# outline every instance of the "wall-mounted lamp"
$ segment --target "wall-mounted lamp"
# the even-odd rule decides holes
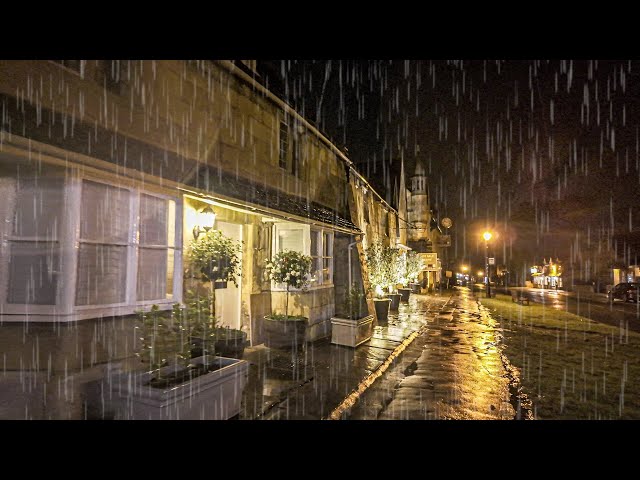
[[[194,226],[193,231],[193,236],[196,241],[201,233],[209,231],[214,225],[216,217],[214,210],[208,205],[198,212],[198,225]]]

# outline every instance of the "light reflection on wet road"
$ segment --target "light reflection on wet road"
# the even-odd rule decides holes
[[[352,411],[350,419],[513,419],[517,413],[511,403],[510,380],[498,347],[497,323],[489,316],[482,313],[468,289],[459,289],[449,304],[449,308],[430,322],[428,328],[405,352],[401,362],[389,371],[379,383],[374,385],[366,392]]]

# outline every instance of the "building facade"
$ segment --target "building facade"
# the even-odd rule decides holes
[[[205,225],[222,231],[226,236],[242,242],[242,276],[240,282],[216,293],[216,310],[223,325],[246,330],[253,345],[262,342],[262,320],[268,313],[284,311],[285,290],[265,277],[265,262],[282,249],[298,250],[313,257],[313,280],[307,292],[295,292],[289,312],[309,317],[309,340],[329,335],[330,321],[350,279],[366,283],[362,245],[379,237],[406,244],[406,229],[399,229],[407,214],[390,207],[354,168],[350,160],[328,138],[265,87],[251,73],[252,62],[208,61],[35,61],[0,61],[0,193],[5,200],[0,205],[0,311],[3,321],[59,322],[127,315],[156,304],[165,309],[183,300],[187,291],[202,288],[189,267],[189,250],[195,234]]]

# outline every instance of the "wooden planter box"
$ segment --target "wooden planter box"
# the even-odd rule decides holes
[[[332,330],[332,338],[331,343],[338,345],[342,345],[352,347],[356,347],[370,339],[372,335],[373,315],[369,315],[360,319],[349,319],[338,317],[331,318]]]
[[[147,385],[153,374],[152,372],[128,372],[115,374],[111,377],[109,387],[114,400],[115,418],[130,420],[226,420],[239,414],[242,395],[248,379],[248,361],[219,357],[213,357],[211,362],[218,362],[221,368],[172,387],[158,388]],[[204,357],[198,357],[191,360],[195,364],[204,364]],[[162,368],[168,373],[177,367],[170,366]]]

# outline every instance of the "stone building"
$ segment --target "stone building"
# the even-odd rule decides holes
[[[406,230],[398,228],[407,216],[388,205],[355,169],[349,158],[320,131],[261,84],[251,61],[30,60],[26,61],[0,61],[0,249],[0,315],[3,321],[61,322],[124,315],[156,304],[166,309],[182,299],[188,286],[188,251],[195,234],[216,215],[212,227],[242,242],[242,278],[238,285],[217,293],[216,309],[223,325],[247,331],[252,344],[261,343],[263,315],[282,310],[285,291],[264,278],[265,262],[281,249],[295,249],[313,257],[314,281],[307,292],[295,292],[291,312],[310,317],[309,340],[328,335],[331,318],[350,278],[363,281],[362,244],[379,237],[406,244]]]

